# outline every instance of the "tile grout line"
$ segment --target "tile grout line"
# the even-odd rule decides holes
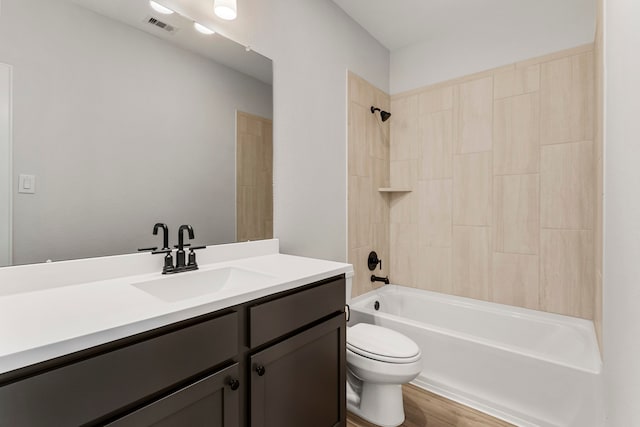
[[[538,296],[537,309],[543,310],[544,290],[543,288],[542,273],[543,258],[542,249],[542,168],[542,106],[543,91],[542,82],[543,66],[541,63],[538,75],[538,94],[539,94],[537,102],[538,114],[538,185],[538,266]]]

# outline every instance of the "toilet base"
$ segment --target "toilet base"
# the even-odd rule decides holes
[[[400,425],[404,422],[405,417],[403,405],[402,386],[398,384],[379,384],[367,382],[363,382],[361,386],[360,401],[358,405],[348,401],[347,406],[347,410],[367,421],[382,427],[396,427]]]

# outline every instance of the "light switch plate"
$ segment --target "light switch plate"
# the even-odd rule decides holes
[[[18,192],[25,194],[35,194],[35,183],[36,179],[35,175],[23,174],[19,174],[19,187]]]

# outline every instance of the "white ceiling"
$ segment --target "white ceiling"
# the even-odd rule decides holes
[[[417,43],[434,40],[442,36],[473,37],[480,31],[504,31],[505,37],[518,39],[524,37],[528,38],[543,37],[550,28],[557,32],[559,28],[572,32],[594,31],[595,23],[595,0],[332,0],[383,45],[392,51]]]
[[[213,13],[212,1],[206,0],[157,0],[157,2],[182,13],[175,13],[171,15],[164,15],[153,11],[149,6],[149,0],[70,0],[75,3],[102,15],[131,26],[167,41],[180,47],[191,51],[255,78],[268,84],[272,84],[272,65],[270,60],[252,51],[247,52],[243,46],[219,34],[219,20]],[[178,29],[175,33],[169,33],[147,23],[148,17],[153,17]],[[195,19],[205,26],[217,31],[214,35],[206,36],[195,31],[192,24]],[[177,7],[186,5],[199,7],[197,18],[192,18]]]

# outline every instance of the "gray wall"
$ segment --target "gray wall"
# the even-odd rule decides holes
[[[11,188],[9,184],[11,181],[11,119],[10,115],[11,95],[11,68],[3,64],[0,64],[0,266],[8,265],[10,263],[11,249],[11,238],[12,232],[11,227],[12,199]]]
[[[603,299],[603,349],[607,426],[614,427],[640,426],[640,311],[638,307],[640,300],[640,183],[640,122],[638,118],[640,111],[640,55],[640,27],[637,22],[640,15],[640,3],[636,0],[605,0],[605,65],[606,69],[605,86],[605,142],[604,207],[605,213]]]
[[[455,25],[451,25],[454,19],[444,19],[435,26],[426,23],[432,35],[429,39],[393,50],[391,54],[390,85],[392,95],[456,78],[506,65],[593,42],[595,29],[595,2],[591,0],[538,0],[529,2],[515,1],[511,2],[495,1],[470,2],[461,10],[457,10],[455,14]],[[452,6],[438,6],[439,13]],[[459,0],[458,5],[466,3]]]
[[[343,12],[332,0],[248,0],[242,4],[251,18],[248,43],[274,60],[274,235],[280,238],[282,252],[341,261],[347,261],[347,70],[351,70],[386,92],[389,85],[389,52]]]
[[[169,223],[175,243],[177,226],[185,222],[194,226],[198,242],[210,244],[235,241],[235,108],[268,118],[272,117],[272,95],[270,86],[201,57],[172,46],[159,39],[62,1],[40,0],[3,0],[0,18],[0,61],[14,66],[14,191],[17,191],[17,174],[24,173],[37,175],[37,195],[14,194],[14,263],[42,262],[47,259],[64,259],[133,252],[139,247],[159,243],[150,233],[155,221]]]

